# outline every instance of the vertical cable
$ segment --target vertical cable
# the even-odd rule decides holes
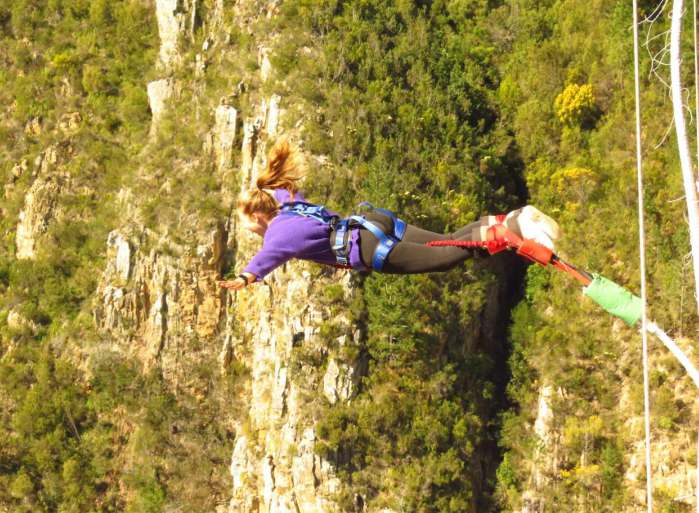
[[[696,146],[697,171],[699,172],[699,57],[697,51],[697,17],[696,0],[693,0],[693,41],[694,45],[693,49],[694,57],[694,71],[695,107],[695,116],[694,116],[696,136],[695,142]],[[696,486],[696,512],[699,513],[699,436],[698,434],[697,451]],[[699,191],[699,183],[695,185]]]
[[[695,97],[695,122],[696,138],[695,140],[697,156],[697,170],[699,173],[699,59],[697,51],[697,17],[696,0],[693,0],[693,38],[694,46],[693,50],[694,56],[694,69],[695,75],[694,79]],[[697,450],[696,486],[696,512],[699,513],[699,435],[698,433]],[[697,184],[697,189],[699,189],[699,184]]]
[[[694,52],[694,69],[695,75],[694,79],[695,97],[695,118],[694,116],[696,135],[697,167],[697,171],[699,171],[699,58],[697,54],[697,19],[696,0],[693,0],[693,30]],[[699,184],[697,184],[697,188],[699,191]]]
[[[694,46],[693,50],[694,54],[694,64],[695,78],[694,82],[695,90],[695,120],[696,140],[695,140],[697,155],[697,170],[699,173],[699,58],[697,52],[697,19],[696,0],[693,0],[693,36]],[[699,435],[698,433],[697,450],[696,486],[696,512],[699,513]],[[697,187],[699,190],[699,183]]]
[[[636,141],[638,204],[639,243],[641,284],[642,314],[642,325],[641,329],[643,360],[644,412],[645,436],[646,490],[647,512],[653,513],[651,456],[650,443],[650,410],[648,364],[647,316],[646,307],[647,300],[646,287],[645,244],[644,211],[643,184],[641,143],[641,118],[640,95],[639,62],[638,25],[637,0],[633,0],[634,67],[636,125]]]

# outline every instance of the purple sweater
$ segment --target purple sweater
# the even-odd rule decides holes
[[[262,247],[242,271],[256,275],[256,281],[259,281],[276,268],[293,258],[303,259],[331,265],[336,263],[336,258],[331,248],[330,239],[330,227],[318,220],[289,213],[280,213],[271,220],[265,233]],[[349,243],[349,260],[351,268],[360,269],[365,269],[359,253],[359,228],[352,228]],[[275,199],[281,204],[290,201],[290,193],[285,189],[274,190]],[[294,201],[306,201],[302,193],[298,192],[294,195]]]

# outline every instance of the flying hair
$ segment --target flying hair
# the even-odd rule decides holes
[[[254,187],[249,189],[242,193],[238,201],[238,211],[247,216],[257,213],[267,216],[274,216],[279,209],[279,205],[270,190],[279,189],[287,189],[293,201],[294,195],[298,190],[298,181],[303,177],[304,173],[299,150],[289,142],[285,137],[275,143],[268,155],[268,162],[267,169],[257,179]]]

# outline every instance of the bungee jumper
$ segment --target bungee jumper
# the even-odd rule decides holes
[[[622,319],[630,326],[637,325],[643,314],[642,299],[608,278],[577,268],[555,254],[554,243],[560,236],[560,229],[555,221],[530,205],[503,215],[486,216],[449,234],[435,233],[407,223],[395,216],[393,212],[366,204],[370,209],[368,213],[344,218],[320,205],[307,202],[296,185],[302,176],[298,152],[285,140],[281,140],[271,149],[266,172],[257,179],[256,187],[243,192],[238,203],[238,212],[244,227],[263,237],[263,246],[234,280],[219,280],[219,286],[236,291],[262,279],[274,269],[293,258],[303,259],[343,268],[394,274],[409,274],[446,271],[477,254],[494,254],[508,250],[542,266],[551,266],[570,275],[584,286],[583,293],[612,315]],[[656,335],[681,363],[699,387],[699,372],[674,341],[654,321],[646,324],[646,330]]]
[[[532,206],[526,206],[503,215],[488,215],[449,234],[435,233],[407,223],[388,210],[361,203],[370,211],[344,218],[320,205],[308,202],[298,187],[298,181],[302,178],[299,151],[283,138],[270,151],[267,169],[256,181],[256,186],[242,193],[238,202],[238,212],[244,227],[263,237],[263,246],[235,279],[218,281],[220,287],[238,290],[261,280],[274,269],[293,258],[361,271],[372,271],[390,274],[410,274],[448,271],[478,253],[485,254],[484,249],[492,254],[495,247],[509,248],[502,236],[506,234],[528,241],[525,250],[553,252],[554,240],[560,237],[560,230],[556,222]]]

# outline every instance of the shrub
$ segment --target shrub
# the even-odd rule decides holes
[[[585,126],[595,119],[596,111],[595,100],[591,84],[577,85],[579,84],[570,84],[556,97],[554,105],[556,110],[556,114],[560,122],[569,126]]]

